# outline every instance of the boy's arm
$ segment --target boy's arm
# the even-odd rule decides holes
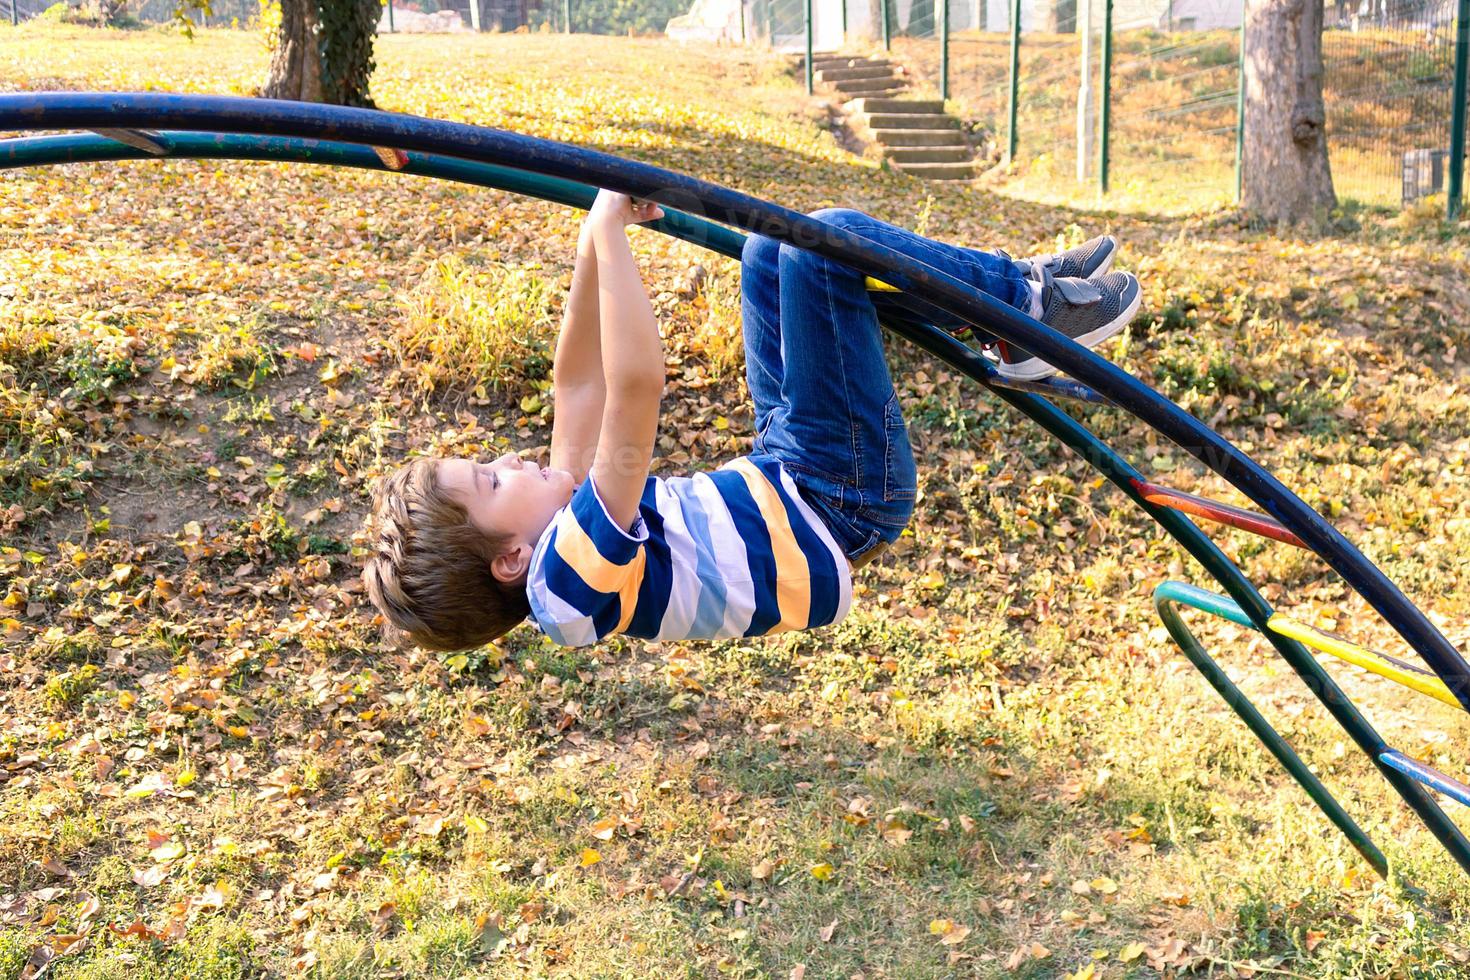
[[[600,335],[597,262],[590,218],[583,222],[579,236],[574,271],[555,352],[553,370],[554,408],[550,466],[570,471],[577,483],[583,482],[590,468],[598,441],[605,399],[605,388]]]
[[[626,225],[657,218],[663,214],[655,204],[634,204],[624,195],[602,191],[589,214],[597,259],[602,357],[606,390],[601,429],[591,473],[603,503],[613,521],[625,531],[633,529],[651,462],[665,376],[664,356],[656,321],[627,239]]]

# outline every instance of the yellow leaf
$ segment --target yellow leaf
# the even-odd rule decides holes
[[[610,816],[599,821],[593,825],[591,833],[594,838],[603,841],[608,841],[612,839],[618,825],[618,818]]]
[[[810,868],[811,875],[820,881],[824,882],[830,880],[835,870],[830,863],[824,862],[815,865]]]
[[[1126,945],[1118,951],[1117,958],[1123,962],[1129,962],[1143,955],[1147,948],[1146,944],[1139,942],[1135,942]]]
[[[176,859],[183,856],[185,849],[181,842],[171,841],[161,845],[150,852],[153,859],[157,862],[162,862]]]
[[[600,862],[602,858],[600,854],[597,850],[590,848],[585,848],[581,851],[579,865],[582,868],[587,868]]]
[[[1095,964],[1089,963],[1075,973],[1067,974],[1068,980],[1094,980],[1096,973]]]
[[[489,828],[487,821],[480,817],[475,815],[470,815],[465,818],[465,827],[468,832],[475,833],[486,833]]]

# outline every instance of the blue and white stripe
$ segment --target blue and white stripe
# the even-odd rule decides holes
[[[846,559],[824,523],[801,497],[788,472],[770,457],[743,457],[714,472],[667,479],[650,477],[641,502],[637,533],[628,533],[610,521],[590,477],[576,492],[570,504],[556,515],[533,552],[527,584],[533,619],[557,644],[586,646],[617,632],[652,640],[716,639],[760,635],[832,624],[846,616],[851,604],[851,575]]]

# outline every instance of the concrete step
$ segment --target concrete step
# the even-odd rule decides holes
[[[885,148],[885,156],[895,164],[932,163],[947,163],[970,162],[971,156],[969,148],[962,146],[928,148],[896,147]]]
[[[935,163],[912,163],[896,164],[897,168],[902,172],[926,179],[939,180],[965,180],[974,178],[974,165],[968,162],[958,163],[933,162]]]
[[[911,100],[865,97],[851,101],[846,106],[850,111],[878,114],[919,113],[924,114],[943,113],[944,109],[943,101],[937,100]]]
[[[957,127],[957,120],[942,113],[870,113],[866,115],[866,124],[873,129],[938,129],[952,126]]]
[[[834,83],[838,91],[844,94],[863,95],[905,88],[907,84],[906,80],[891,76],[883,78],[852,79]]]
[[[830,69],[889,66],[891,62],[887,59],[872,59],[861,57],[813,57],[813,68],[817,71]]]
[[[963,137],[957,127],[943,129],[879,129],[872,131],[877,141],[891,147],[916,147],[961,146],[966,145]]]
[[[835,82],[855,79],[872,78],[894,77],[896,71],[890,66],[864,66],[860,67],[821,69],[816,70],[815,75],[816,80],[824,82]]]

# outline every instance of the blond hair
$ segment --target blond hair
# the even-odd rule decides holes
[[[492,573],[491,562],[508,548],[510,535],[489,536],[472,525],[465,508],[449,497],[439,479],[439,459],[424,458],[413,461],[383,479],[375,489],[372,523],[376,539],[375,552],[364,567],[363,578],[370,599],[386,620],[385,633],[394,643],[406,639],[424,648],[444,651],[463,650],[487,644],[524,620],[530,611],[524,584],[499,582]]]

